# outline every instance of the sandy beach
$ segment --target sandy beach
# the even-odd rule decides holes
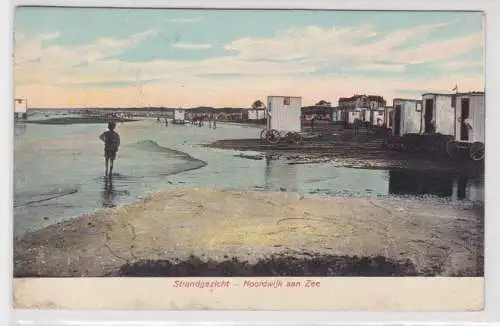
[[[176,189],[152,194],[132,204],[104,210],[99,213],[86,215],[25,234],[14,242],[14,277],[53,276],[197,276],[220,275],[242,276],[301,275],[402,275],[481,276],[483,268],[483,214],[480,208],[470,205],[446,205],[422,201],[388,199],[305,196],[285,192],[229,191],[209,189]]]

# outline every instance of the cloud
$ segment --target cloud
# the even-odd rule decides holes
[[[44,47],[42,42],[59,37],[59,33],[44,34],[30,39],[21,38],[21,39],[16,38],[15,45],[15,64],[18,66],[34,61],[39,61],[43,66],[51,67],[71,66],[83,63],[91,63],[120,53],[131,46],[135,45],[149,37],[156,34],[157,30],[152,29],[137,33],[125,38],[119,39],[101,38],[93,43],[74,46],[67,46],[55,45]]]
[[[459,21],[446,22],[426,25],[421,25],[394,31],[382,37],[373,25],[364,25],[356,27],[340,28],[323,28],[316,26],[310,26],[302,28],[295,28],[268,38],[241,38],[230,43],[225,46],[226,51],[236,52],[239,57],[249,60],[296,60],[305,63],[316,63],[333,62],[346,65],[373,65],[378,59],[387,58],[397,64],[413,64],[425,61],[426,62],[450,58],[473,47],[481,44],[481,33],[475,33],[467,36],[431,43],[427,41],[429,35],[434,31],[440,28],[455,24]],[[406,49],[402,48],[416,38],[420,39],[423,45],[415,49]]]
[[[176,43],[171,45],[172,48],[190,50],[200,50],[213,48],[211,44],[201,44],[183,43]]]
[[[466,68],[484,68],[484,62],[476,61],[471,61],[461,60],[459,61],[454,61],[444,62],[440,63],[440,67],[443,69],[448,70],[454,70]]]
[[[482,73],[450,73],[457,69],[477,67],[483,63],[458,59],[470,49],[484,47],[483,33],[474,33],[430,42],[433,31],[457,23],[453,22],[422,25],[382,34],[375,26],[367,24],[342,28],[324,28],[316,26],[293,28],[269,37],[242,37],[225,45],[226,55],[199,60],[172,60],[158,59],[146,62],[127,62],[116,59],[117,55],[148,38],[159,35],[158,30],[152,29],[119,39],[104,38],[91,43],[74,46],[44,44],[44,41],[60,37],[56,32],[32,37],[16,34],[15,63],[16,96],[29,97],[31,103],[49,106],[78,106],[85,102],[90,106],[130,105],[138,101],[140,86],[142,94],[140,99],[149,105],[241,105],[271,93],[303,96],[305,104],[314,104],[319,99],[326,99],[335,103],[338,97],[358,93],[377,93],[389,100],[402,94],[425,88],[435,92],[448,92],[458,80],[461,90],[480,90],[484,88],[484,77]],[[433,64],[437,69],[434,78],[418,78],[408,73],[409,66],[422,63]],[[212,44],[175,43],[172,48],[187,50],[204,50],[212,48]],[[165,89],[169,89],[169,96],[165,97]],[[107,85],[105,92],[99,85]],[[372,76],[384,72],[376,78]]]
[[[393,61],[408,64],[414,64],[436,62],[441,60],[452,59],[457,56],[466,52],[475,47],[483,47],[484,34],[482,32],[474,33],[461,37],[426,43],[414,48],[395,51],[393,54]]]
[[[367,64],[353,67],[349,68],[350,70],[359,71],[377,71],[382,72],[380,71],[393,72],[403,72],[407,69],[405,65],[397,64],[389,64],[369,63],[371,64]]]

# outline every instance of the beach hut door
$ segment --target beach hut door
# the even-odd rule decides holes
[[[466,118],[467,120],[470,116],[470,100],[468,99],[462,99],[461,102],[461,117],[460,140],[464,141],[468,141],[469,139],[469,129],[466,123]]]
[[[434,100],[432,99],[426,99],[425,102],[424,123],[425,128],[424,132],[426,133],[430,133],[434,132],[434,129],[432,123],[434,111]]]
[[[396,105],[395,107],[394,122],[394,135],[399,136],[400,136],[401,130],[401,107],[400,105]]]

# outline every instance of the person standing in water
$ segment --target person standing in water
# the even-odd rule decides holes
[[[105,146],[104,150],[105,162],[105,175],[108,175],[108,165],[109,167],[109,176],[113,175],[112,174],[114,163],[120,144],[120,138],[118,134],[114,131],[116,127],[116,123],[112,121],[108,123],[108,131],[103,132],[100,136],[99,139],[104,142]]]

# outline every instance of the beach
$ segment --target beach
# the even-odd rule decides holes
[[[482,164],[473,162],[451,163],[444,158],[430,158],[387,150],[379,146],[382,140],[362,135],[352,138],[349,130],[322,138],[306,140],[300,145],[265,145],[258,139],[261,127],[231,123],[219,123],[217,130],[189,125],[165,127],[151,118],[117,125],[123,140],[113,177],[104,177],[102,169],[102,145],[96,137],[104,130],[100,124],[26,125],[15,137],[14,231],[14,277],[113,276],[271,276],[281,275],[356,276],[481,276],[483,272],[483,223],[484,185]]]
[[[223,191],[211,189],[182,189],[155,193],[133,204],[112,208],[100,213],[86,215],[31,232],[16,240],[14,245],[15,277],[95,276],[213,276],[217,275],[238,276],[315,275],[326,276],[342,275],[417,276],[482,276],[483,264],[483,219],[481,209],[471,205],[454,206],[406,200],[304,196],[283,192]]]

